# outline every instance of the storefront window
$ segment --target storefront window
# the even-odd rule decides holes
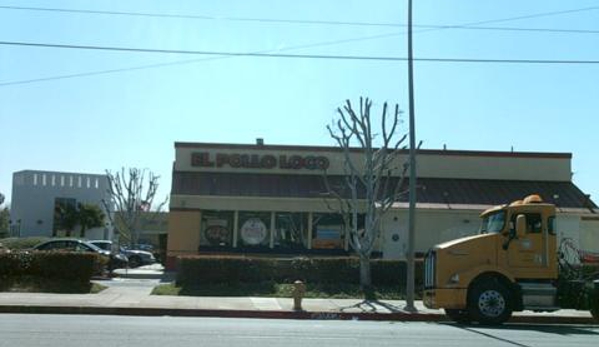
[[[330,213],[329,214],[315,213],[312,221],[313,225],[312,242],[312,248],[317,249],[341,249],[345,248],[347,230],[350,226],[345,225],[342,215],[338,214]],[[358,214],[357,229],[363,231],[365,214]]]
[[[212,211],[204,211],[202,218],[200,238],[200,244],[203,245],[219,247],[228,247],[232,246],[234,218],[233,212],[227,211],[228,212]]]
[[[239,212],[239,244],[243,247],[268,247],[270,243],[270,238],[271,212]]]
[[[308,213],[276,213],[275,232],[275,248],[290,249],[306,249],[308,246]]]
[[[345,230],[342,216],[338,214],[324,214],[317,213],[313,215],[312,224],[313,222],[312,241],[312,248],[317,249],[337,249],[344,248]]]

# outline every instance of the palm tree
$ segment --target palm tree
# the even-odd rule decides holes
[[[81,202],[78,206],[78,222],[80,226],[80,237],[85,237],[85,231],[90,228],[99,227],[103,225],[105,216],[103,212],[99,206],[94,204],[83,204]]]
[[[79,215],[78,210],[75,205],[69,204],[55,204],[55,212],[59,224],[56,230],[62,229],[66,231],[66,236],[70,237],[72,232],[75,228],[79,222]]]
[[[99,206],[94,204],[78,203],[77,205],[71,204],[57,204],[55,208],[58,224],[57,230],[61,229],[66,231],[66,236],[70,237],[72,233],[77,226],[80,226],[80,237],[85,237],[85,231],[91,228],[103,226],[105,215]]]

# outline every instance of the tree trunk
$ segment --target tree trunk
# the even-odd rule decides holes
[[[362,290],[366,289],[371,286],[371,266],[369,257],[361,255],[360,258],[360,285]]]

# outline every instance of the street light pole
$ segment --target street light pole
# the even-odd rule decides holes
[[[414,98],[413,77],[413,61],[412,38],[412,0],[408,0],[408,68],[409,112],[409,140],[410,144],[409,153],[409,202],[408,225],[408,240],[406,294],[406,303],[405,310],[411,312],[417,311],[414,304],[415,277],[414,274],[415,222],[416,188],[416,148]]]

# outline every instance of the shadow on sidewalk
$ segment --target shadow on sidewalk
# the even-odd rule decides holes
[[[376,306],[382,307],[392,313],[408,313],[404,309],[398,306],[376,300],[363,299],[364,300],[353,305],[340,308],[341,312],[345,312],[346,310],[353,309],[359,309],[365,313],[374,313],[379,312],[379,308]]]
[[[505,323],[503,325],[495,326],[488,326],[471,324],[467,325],[463,325],[455,323],[442,323],[442,324],[479,334],[490,335],[490,334],[481,332],[473,329],[478,328],[483,328],[490,331],[500,333],[503,331],[512,331],[516,330],[521,331],[538,331],[538,332],[555,334],[567,336],[568,335],[599,335],[599,332],[596,331],[596,327],[590,326],[580,326],[574,325],[570,326],[564,325],[551,325],[529,324]],[[489,336],[492,337],[496,336]]]

